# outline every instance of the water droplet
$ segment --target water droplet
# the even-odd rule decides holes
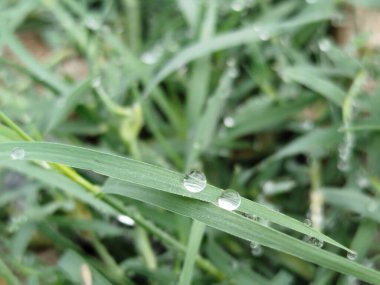
[[[10,153],[11,159],[16,160],[20,160],[24,159],[25,155],[25,150],[21,148],[14,148],[11,153],[11,155]]]
[[[92,87],[96,89],[97,88],[101,87],[101,79],[102,78],[98,77],[94,79],[93,78],[91,85],[92,83]]]
[[[296,186],[296,184],[294,181],[286,179],[282,179],[284,180],[274,181],[270,181],[272,180],[266,181],[263,185],[263,193],[266,195],[271,195],[286,192],[290,190]]]
[[[205,175],[201,172],[196,170],[193,170],[188,174],[184,177],[183,182],[184,187],[190,192],[195,193],[199,192],[205,189],[207,182]]]
[[[101,26],[101,24],[96,18],[90,17],[85,20],[85,26],[89,29],[95,31],[99,30]]]
[[[263,254],[263,250],[262,246],[258,245],[257,246],[253,248],[251,246],[251,254],[256,257],[261,256]]]
[[[306,235],[307,236],[304,236],[303,240],[308,243],[318,247],[318,248],[322,248],[324,244],[325,243],[321,240],[317,239],[317,238]]]
[[[368,188],[370,186],[370,182],[368,178],[364,176],[360,176],[358,177],[356,182],[359,187],[362,188]]]
[[[234,58],[229,58],[226,63],[227,67],[231,68],[236,67],[236,59]]]
[[[313,129],[314,127],[314,126],[313,122],[309,120],[306,120],[302,122],[301,127],[302,129],[307,131]]]
[[[232,2],[230,6],[233,11],[238,12],[242,11],[245,8],[244,1],[240,0],[236,0]]]
[[[130,217],[126,215],[119,215],[118,214],[117,219],[119,222],[128,226],[133,226],[135,225],[135,221]]]
[[[269,40],[270,36],[266,31],[261,31],[259,34],[259,36],[260,40],[265,41]]]
[[[234,68],[229,68],[227,72],[229,77],[233,78],[237,78],[239,76],[239,72],[237,68],[233,67]]]
[[[43,168],[46,169],[51,169],[52,168],[48,162],[46,161],[41,161],[40,163]]]
[[[260,245],[256,242],[252,241],[250,243],[250,248],[253,249],[258,247]]]
[[[350,166],[348,162],[347,161],[339,160],[337,166],[337,167],[340,171],[345,172],[349,170],[350,168]]]
[[[235,126],[235,122],[234,118],[233,118],[229,116],[228,116],[224,118],[223,121],[224,126],[228,128],[231,128]]]
[[[151,65],[156,63],[158,59],[157,58],[153,53],[145,52],[147,53],[143,53],[140,59],[141,59],[142,62],[146,64]]]
[[[232,211],[238,209],[241,203],[241,198],[239,193],[233,190],[229,190],[230,189],[223,191],[223,192],[220,197],[219,197],[217,202],[219,207],[229,211]]]
[[[158,61],[161,57],[163,53],[163,47],[160,45],[156,45],[152,50],[144,52],[141,56],[140,59],[143,63],[150,65],[152,65],[158,62]]]
[[[357,257],[357,252],[353,251],[351,251],[347,253],[347,258],[352,261],[356,259]]]
[[[327,39],[323,39],[319,41],[318,45],[319,49],[323,52],[326,52],[330,50],[331,46],[331,42]]]
[[[196,150],[200,150],[201,148],[201,143],[196,141],[196,142],[193,143],[193,148]]]
[[[373,213],[371,212],[375,212],[378,208],[378,203],[376,201],[372,201],[368,204],[367,208],[368,212]]]
[[[312,221],[309,219],[305,219],[304,222],[305,225],[309,227],[313,226],[312,225]]]
[[[315,238],[314,245],[318,247],[318,248],[322,248],[324,244],[324,242],[323,241]]]

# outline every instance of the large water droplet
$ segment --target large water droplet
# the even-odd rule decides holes
[[[353,251],[351,251],[347,253],[347,257],[348,259],[353,261],[354,260],[357,258],[357,252]]]
[[[233,190],[229,190],[230,189],[223,191],[223,192],[220,197],[219,197],[217,202],[219,207],[229,211],[232,211],[238,209],[241,203],[241,198],[239,193]]]
[[[223,124],[226,126],[224,127],[231,128],[235,126],[235,122],[234,118],[233,118],[229,116],[225,117],[223,120]]]
[[[25,150],[21,148],[16,148],[14,149],[13,149],[10,155],[11,157],[11,159],[16,160],[20,160],[24,159],[25,155]]]
[[[184,177],[183,182],[184,187],[190,192],[195,193],[199,192],[205,189],[207,182],[205,175],[201,172],[196,170],[193,170]]]

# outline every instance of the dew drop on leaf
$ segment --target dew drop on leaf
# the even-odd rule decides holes
[[[351,251],[347,253],[347,257],[348,259],[353,261],[354,260],[357,258],[357,252],[353,251]]]
[[[13,149],[10,155],[11,157],[11,159],[16,160],[20,160],[24,159],[25,155],[25,150],[21,148],[16,148],[14,149]]]
[[[225,190],[218,199],[218,205],[219,207],[229,211],[232,211],[238,209],[241,203],[241,198],[239,193],[233,190]]]
[[[193,170],[185,176],[183,180],[183,184],[186,189],[190,192],[195,193],[200,192],[206,188],[207,182],[205,175],[201,172],[196,170]]]

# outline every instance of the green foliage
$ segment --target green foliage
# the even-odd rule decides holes
[[[122,0],[103,1],[75,0],[3,0],[0,4],[0,196],[0,279],[10,284],[250,284],[350,284],[359,280],[372,284],[380,284],[378,230],[380,220],[379,133],[380,89],[372,84],[379,80],[379,51],[366,47],[365,35],[354,35],[344,46],[335,43],[334,34],[339,28],[336,23],[344,12],[341,1],[319,0],[315,1],[167,0],[154,1]],[[183,185],[184,174],[192,169],[202,170],[208,179],[205,189],[197,193],[188,192]],[[242,197],[238,210],[230,211],[218,207],[218,199],[224,189],[235,189]],[[345,1],[355,5],[377,7],[376,1]],[[347,253],[358,256],[353,260],[346,258]]]

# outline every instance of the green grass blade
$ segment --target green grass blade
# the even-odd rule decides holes
[[[173,72],[188,63],[196,59],[207,55],[214,52],[244,44],[252,43],[260,41],[260,36],[257,30],[257,25],[254,24],[247,27],[237,30],[218,35],[206,41],[193,44],[185,48],[176,55],[159,71],[146,88],[143,95],[146,96],[164,79]],[[333,15],[330,13],[324,13],[326,14],[315,15],[311,17],[304,16],[295,18],[281,23],[269,24],[264,24],[256,23],[269,34],[273,36],[288,32],[300,26],[329,19]]]
[[[189,239],[184,263],[179,280],[179,285],[190,285],[191,283],[194,265],[201,243],[206,227],[204,223],[194,220],[192,226]]]
[[[323,193],[325,200],[327,203],[356,213],[380,223],[380,199],[372,197],[361,193],[357,190],[353,189],[348,189],[328,188],[323,188]]]
[[[74,197],[79,200],[89,205],[102,212],[110,214],[116,214],[116,211],[105,203],[86,192],[83,188],[73,181],[65,176],[61,174],[36,166],[22,162],[17,162],[7,163],[4,161],[0,161],[0,166],[8,168],[24,174],[32,178],[38,179],[40,181],[50,186],[56,187],[60,189],[70,197]]]
[[[362,280],[372,284],[376,284],[380,282],[380,273],[372,269],[366,267],[342,257],[289,236],[236,213],[224,210],[214,205],[193,199],[182,197],[168,193],[161,193],[145,187],[129,184],[127,182],[112,180],[105,184],[105,192],[112,194],[116,194],[142,201],[168,210],[201,221],[209,226],[249,241],[253,241],[268,247],[281,251],[322,266],[348,275],[352,275]]]
[[[303,85],[317,93],[325,97],[325,98],[339,106],[342,106],[345,96],[345,91],[328,79],[316,73],[311,72],[307,72],[302,68],[290,68],[283,71],[283,76],[288,79],[293,80]]]
[[[7,33],[5,40],[12,52],[22,61],[26,68],[35,79],[41,82],[54,90],[58,93],[66,93],[68,90],[68,86],[54,75],[50,72],[42,67],[26,49],[16,37],[14,34]]]
[[[243,104],[240,109],[239,108],[235,114],[232,114],[235,124],[232,128],[227,128],[226,131],[225,138],[232,139],[241,136],[259,132],[273,128],[282,124],[290,118],[314,102],[316,98],[305,94],[291,101],[287,101],[281,104],[276,100],[267,96],[263,96],[251,100]]]
[[[17,278],[8,267],[0,257],[0,276],[5,279],[6,283],[10,285],[21,285],[21,284]]]
[[[210,58],[211,57],[207,56],[196,61],[193,66],[188,88],[187,94],[186,107],[189,123],[189,125],[196,121],[200,114],[205,101],[207,96],[210,81],[211,71],[211,67]],[[204,41],[209,39],[213,35],[215,27],[216,21],[217,1],[208,1],[207,4],[207,10],[205,14],[201,31],[200,41]],[[188,2],[193,2],[191,1],[185,1]]]
[[[25,150],[25,160],[42,160],[64,164],[78,168],[90,170],[111,177],[148,187],[165,192],[188,197],[211,203],[215,203],[219,197],[223,190],[213,186],[208,185],[204,191],[194,194],[185,190],[182,184],[183,174],[145,163],[122,157],[88,149],[60,144],[35,142],[17,142],[13,143],[0,143],[0,160],[11,160],[10,155],[16,146]],[[258,216],[285,227],[289,228],[307,235],[313,236],[321,240],[346,250],[350,250],[334,240],[296,220],[258,203],[243,198],[239,210],[246,213]]]
[[[48,123],[45,128],[45,132],[47,133],[49,132],[59,125],[62,121],[66,119],[69,114],[78,103],[84,94],[84,93],[88,92],[91,86],[91,79],[87,79],[82,82],[75,87],[71,91],[59,98],[55,101],[47,116],[44,120]]]

